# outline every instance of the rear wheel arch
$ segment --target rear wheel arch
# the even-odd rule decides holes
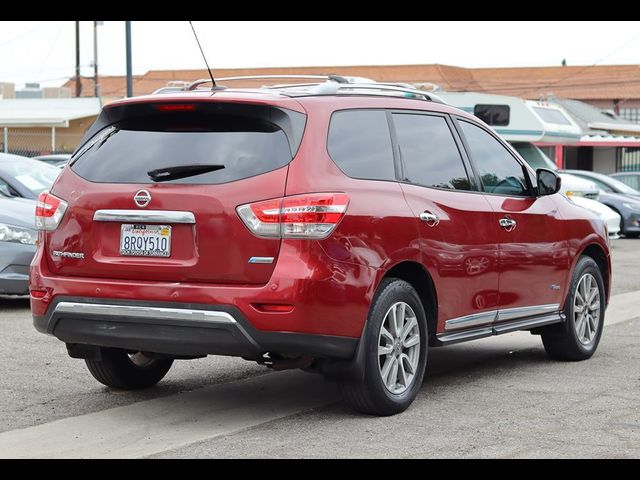
[[[403,261],[396,264],[385,272],[376,286],[376,291],[384,279],[389,278],[396,278],[401,279],[407,282],[415,289],[419,296],[427,318],[427,324],[430,337],[435,337],[437,325],[438,301],[436,288],[431,276],[425,268],[420,264],[414,261]]]

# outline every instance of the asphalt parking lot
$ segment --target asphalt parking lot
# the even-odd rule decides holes
[[[430,351],[427,374],[422,391],[408,411],[394,417],[378,418],[355,414],[340,403],[335,387],[318,376],[298,371],[273,372],[261,366],[238,359],[221,357],[176,362],[164,381],[152,389],[125,393],[104,388],[91,377],[82,361],[69,358],[63,343],[34,331],[26,299],[0,298],[0,457],[205,457],[209,458],[286,457],[640,457],[640,312],[634,311],[640,300],[640,240],[623,239],[613,242],[613,299],[606,318],[604,335],[597,353],[588,362],[564,363],[548,360],[538,336],[520,332]]]

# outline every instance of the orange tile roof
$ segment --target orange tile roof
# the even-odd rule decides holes
[[[386,65],[258,68],[214,69],[215,77],[222,77],[269,74],[333,74],[364,77],[387,82],[434,83],[449,91],[478,91],[532,98],[537,98],[552,92],[555,96],[583,100],[606,99],[640,99],[640,65],[524,67],[486,68],[467,68],[436,64],[419,65]],[[142,75],[133,76],[133,89],[135,95],[147,94],[176,80],[191,81],[208,77],[207,70],[152,70]],[[106,76],[100,78],[103,97],[124,97],[126,90],[126,82],[123,76]],[[266,82],[260,80],[235,81],[232,86],[245,87],[257,87]],[[82,78],[84,96],[93,96],[93,79]],[[74,82],[72,78],[64,84],[74,90]]]

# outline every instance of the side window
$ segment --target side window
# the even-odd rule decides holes
[[[604,191],[604,192],[613,193],[613,189],[603,182],[597,179],[588,177],[580,177],[595,183],[598,188]]]
[[[528,196],[530,193],[523,168],[504,146],[490,134],[480,127],[464,121],[459,121],[470,150],[470,155],[478,170],[485,192],[505,195]]]
[[[328,153],[340,169],[348,176],[361,179],[386,180],[395,180],[395,173],[391,138],[386,113],[382,110],[347,110],[335,112],[332,116],[328,136]]]
[[[471,185],[460,154],[451,131],[444,117],[415,114],[393,114],[394,123],[405,171],[405,180],[424,186],[461,190],[472,190]]]
[[[0,179],[0,198],[4,197],[2,196],[7,196],[20,197],[20,194],[13,188],[8,184],[1,178]]]

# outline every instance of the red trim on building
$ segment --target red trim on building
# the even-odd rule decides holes
[[[559,169],[563,169],[563,155],[564,151],[563,146],[562,144],[556,144],[555,147],[555,162],[557,166]]]

